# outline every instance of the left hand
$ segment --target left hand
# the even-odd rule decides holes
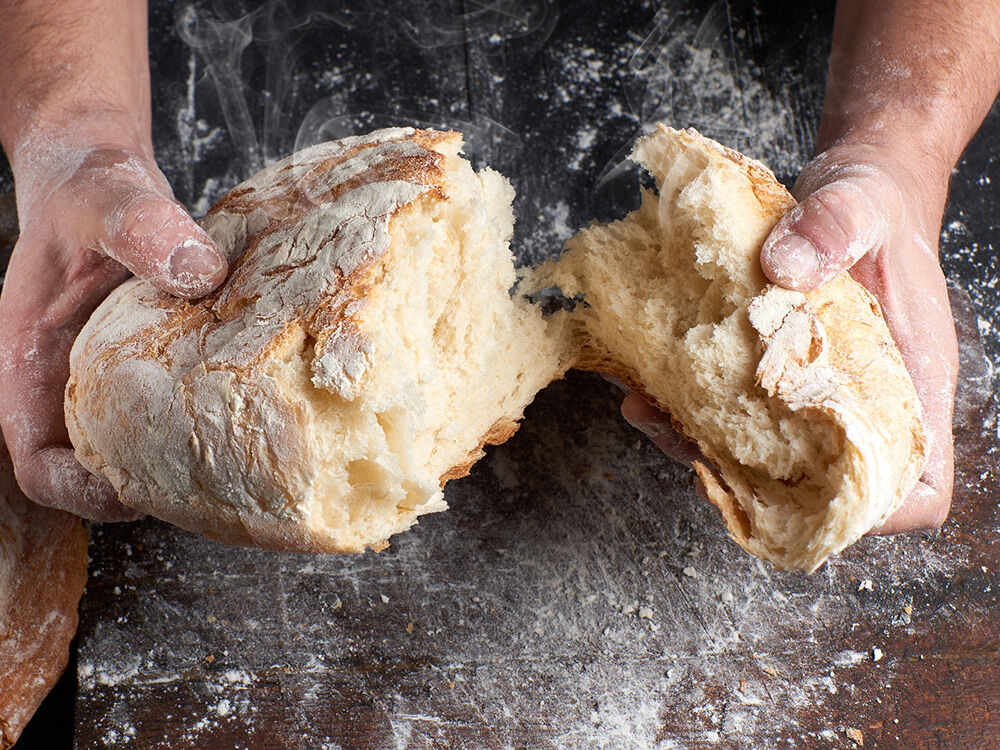
[[[927,461],[923,475],[903,505],[875,533],[885,534],[940,527],[950,512],[954,467],[952,420],[958,369],[958,346],[945,281],[938,258],[938,237],[947,189],[948,174],[940,174],[912,154],[881,145],[842,144],[819,155],[804,169],[793,191],[801,203],[777,224],[762,249],[761,261],[765,274],[776,283],[805,292],[845,271],[875,296],[916,388],[923,410],[923,422],[927,439]]]
[[[109,143],[110,128],[105,125],[103,142],[48,138],[43,154],[13,152],[21,233],[11,258],[0,298],[0,370],[6,379],[0,393],[0,422],[20,486],[28,497],[41,505],[57,507],[100,522],[136,518],[137,512],[121,504],[109,483],[89,473],[76,461],[64,420],[64,393],[68,376],[70,350],[80,329],[107,294],[133,273],[166,292],[191,299],[205,295],[224,280],[228,266],[207,235],[173,197],[169,184],[154,162],[151,142],[130,142],[126,134]]]

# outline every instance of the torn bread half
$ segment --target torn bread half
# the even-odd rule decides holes
[[[530,303],[509,293],[516,280],[511,250],[513,190],[505,178],[488,168],[477,172],[460,155],[459,133],[387,129],[309,148],[269,167],[229,192],[200,222],[230,260],[230,276],[218,291],[194,303],[174,298],[137,279],[122,284],[95,312],[73,346],[66,398],[66,423],[81,464],[112,482],[124,503],[157,517],[223,541],[294,551],[342,552],[384,547],[389,537],[410,527],[421,514],[445,509],[444,482],[466,474],[487,443],[501,443],[513,434],[526,404],[568,366],[568,347]]]
[[[676,427],[699,446],[705,460],[694,464],[709,499],[719,508],[732,537],[748,551],[782,567],[812,570],[886,519],[907,497],[923,471],[925,443],[917,394],[874,298],[846,274],[808,294],[787,290],[768,283],[760,268],[760,247],[775,223],[795,202],[767,168],[692,131],[677,131],[661,125],[655,133],[639,139],[631,156],[653,176],[657,191],[643,190],[641,207],[618,222],[591,225],[570,239],[562,256],[532,272],[525,283],[533,289],[556,285],[567,296],[581,295],[585,304],[566,314],[577,350],[574,366],[614,374],[671,416]]]

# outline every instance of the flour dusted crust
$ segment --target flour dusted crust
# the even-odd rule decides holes
[[[657,133],[639,140],[632,156],[655,176],[660,195],[645,194],[642,208],[619,223],[590,226],[569,242],[563,258],[540,269],[536,286],[554,283],[570,293],[582,293],[592,307],[576,313],[577,366],[613,373],[672,416],[674,426],[697,443],[707,461],[694,466],[710,500],[718,507],[732,537],[748,551],[782,567],[812,570],[887,518],[907,497],[923,471],[925,444],[916,392],[874,298],[846,274],[805,295],[769,284],[759,269],[759,250],[764,237],[795,201],[764,166],[691,131],[676,131],[661,125]],[[604,297],[617,275],[623,288],[638,282],[626,278],[644,254],[663,252],[660,242],[684,244],[667,276],[698,270],[696,281],[707,283],[703,298],[674,305],[691,318],[679,329],[671,356],[695,362],[668,375],[650,364],[668,337],[641,322],[645,306],[639,289],[610,291],[633,302],[632,310],[616,310]],[[792,449],[810,470],[778,468],[776,459],[752,465],[760,449]],[[738,406],[713,413],[720,392]],[[699,365],[697,358],[714,348],[720,350]],[[632,275],[655,275],[642,268]]]
[[[123,283],[95,312],[73,347],[66,403],[67,426],[81,464],[111,481],[126,505],[222,541],[304,552],[358,551],[384,547],[389,536],[410,527],[421,514],[446,508],[440,490],[446,480],[466,474],[486,444],[507,440],[534,393],[563,371],[556,350],[543,348],[534,362],[502,350],[527,337],[545,339],[542,314],[507,294],[515,275],[508,245],[513,219],[509,183],[490,169],[476,174],[458,155],[460,134],[399,128],[314,146],[271,166],[229,192],[200,222],[230,261],[230,275],[220,290],[194,303],[169,297],[139,279]],[[477,331],[444,295],[470,284],[495,329]],[[465,403],[476,386],[489,394],[478,413]],[[445,386],[460,366],[469,380],[458,392]],[[412,258],[424,258],[422,266],[405,266]],[[463,411],[462,421],[443,409]]]
[[[64,512],[41,507],[27,500],[17,486],[7,448],[0,442],[0,748],[11,748],[39,705],[65,669],[78,620],[77,608],[87,577],[87,535],[79,518]]]

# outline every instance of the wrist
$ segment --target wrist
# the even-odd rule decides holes
[[[104,150],[130,153],[151,164],[155,164],[149,130],[137,116],[109,107],[80,105],[63,107],[56,111],[35,114],[28,129],[17,131],[4,145],[15,181],[18,210],[22,216],[28,215],[29,209],[57,189],[73,176],[95,152]]]
[[[938,125],[932,117],[923,113],[906,111],[903,106],[890,106],[885,109],[872,110],[854,116],[849,108],[837,112],[824,111],[816,143],[816,152],[820,153],[836,147],[854,147],[868,149],[896,164],[907,167],[923,181],[928,181],[946,191],[951,172],[968,140],[952,120],[951,132],[944,124]]]
[[[2,143],[15,176],[45,167],[47,162],[69,150],[104,148],[118,148],[131,151],[151,159],[153,155],[149,118],[142,111],[128,110],[93,102],[62,102],[57,106],[37,106],[28,114],[22,117],[15,127],[3,133]]]
[[[799,200],[834,181],[846,180],[864,186],[864,190],[883,196],[883,200],[899,207],[895,215],[904,223],[919,230],[927,242],[935,245],[947,196],[950,171],[946,161],[925,154],[907,141],[885,138],[882,133],[874,138],[861,129],[857,129],[820,145],[820,153],[803,171],[793,191]]]
[[[150,90],[148,69],[146,3],[133,0],[75,0],[71,2],[29,2],[4,3],[0,28],[0,143],[12,160],[34,141],[45,138],[84,143],[108,141],[132,148],[143,148],[150,139]]]
[[[931,0],[838,0],[823,112],[817,147],[820,152],[842,143],[866,143],[897,154],[897,161],[918,165],[922,180],[929,178],[946,185],[952,169],[1000,91],[1000,39],[996,31],[1000,16],[1000,3],[965,0],[942,3]]]

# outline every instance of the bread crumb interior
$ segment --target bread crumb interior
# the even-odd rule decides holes
[[[794,412],[755,383],[761,349],[746,312],[749,301],[766,287],[757,252],[772,225],[760,211],[743,211],[742,206],[756,206],[750,183],[722,172],[731,166],[714,164],[699,152],[667,152],[670,141],[650,139],[639,146],[635,157],[656,177],[658,192],[643,190],[641,207],[618,222],[591,225],[571,239],[563,256],[538,268],[531,280],[533,288],[556,286],[569,298],[581,294],[585,303],[565,315],[573,325],[584,368],[616,372],[644,390],[697,441],[714,466],[733,469],[725,475],[744,477],[750,486],[731,488],[743,507],[734,509],[751,537],[765,531],[777,551],[809,540],[825,519],[845,472],[844,432],[833,420],[816,413]]]
[[[514,260],[509,245],[513,230],[512,188],[504,177],[489,168],[477,172],[457,154],[460,142],[444,142],[435,147],[445,155],[445,200],[423,197],[397,213],[390,222],[391,250],[369,273],[363,302],[354,318],[370,364],[355,398],[348,399],[334,389],[317,388],[311,377],[313,342],[302,330],[289,339],[286,357],[272,366],[289,400],[308,404],[310,447],[320,459],[314,487],[311,524],[353,549],[411,527],[418,515],[447,508],[442,492],[443,479],[462,475],[481,454],[483,441],[500,442],[514,430],[516,421],[537,392],[565,370],[567,342],[548,331],[552,325],[525,299],[510,294],[515,282]]]

